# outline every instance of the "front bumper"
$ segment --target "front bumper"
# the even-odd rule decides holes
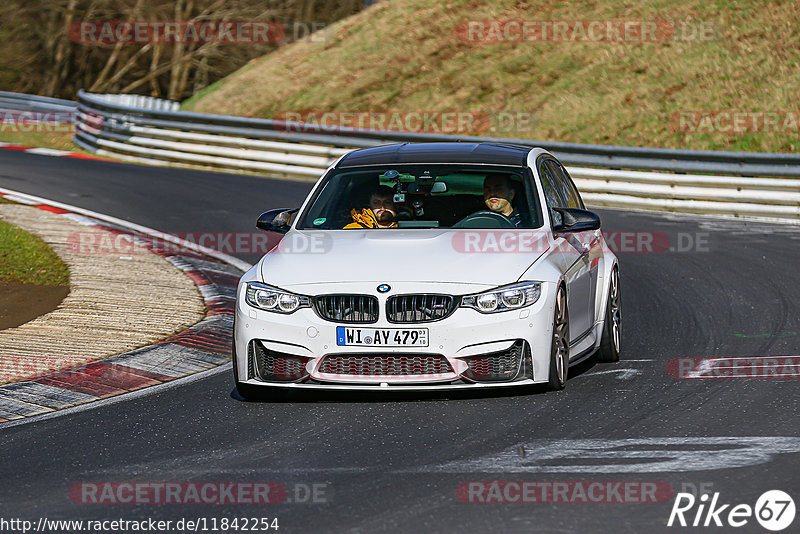
[[[305,308],[288,315],[259,310],[248,305],[243,297],[245,284],[240,285],[237,301],[234,337],[234,355],[238,374],[237,381],[247,385],[296,389],[363,390],[397,390],[408,391],[508,387],[548,382],[555,284],[543,283],[540,299],[528,308],[492,314],[482,314],[470,308],[458,308],[447,318],[433,322],[406,324],[388,323],[382,313],[379,322],[367,325],[346,325],[361,328],[428,328],[428,347],[386,347],[338,346],[336,342],[336,327],[344,325],[322,319],[313,309]],[[520,350],[519,370],[502,375],[481,373],[480,369],[496,369],[496,357]],[[287,359],[292,365],[291,373],[282,373],[277,381],[272,374],[264,378],[264,362],[276,355]],[[375,367],[353,363],[376,357],[396,366],[393,374],[364,371]],[[436,359],[443,363],[420,372],[416,367],[420,360],[429,362]],[[353,364],[330,366],[333,358]],[[379,295],[381,310],[385,309],[386,295]],[[396,368],[414,370],[397,374]]]

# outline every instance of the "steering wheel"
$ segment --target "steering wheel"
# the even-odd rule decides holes
[[[500,213],[488,210],[482,210],[469,215],[464,218],[453,225],[452,228],[488,229],[492,229],[515,228],[514,223],[506,216]]]

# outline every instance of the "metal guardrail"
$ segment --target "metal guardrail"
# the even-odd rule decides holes
[[[509,143],[542,147],[552,152],[565,163],[587,202],[593,205],[641,209],[800,221],[800,154],[739,153],[586,145],[525,140],[350,129],[317,128],[300,123],[175,111],[175,103],[159,103],[145,97],[126,99],[129,95],[96,95],[81,91],[78,95],[75,142],[84,149],[119,159],[162,165],[166,162],[173,165],[229,171],[258,173],[278,177],[317,179],[334,159],[352,149],[399,142],[461,141]]]
[[[587,202],[597,206],[603,206],[800,221],[800,155],[691,151],[541,142],[526,140],[332,128],[321,129],[298,123],[197,113],[142,109],[128,106],[81,91],[75,141],[84,148],[108,156],[148,163],[168,162],[175,165],[269,174],[282,177],[316,179],[335,158],[351,149],[400,142],[467,141],[510,143],[542,147],[552,152],[565,163]],[[663,171],[695,174],[668,174]]]
[[[300,123],[188,112],[153,111],[148,113],[143,109],[109,103],[95,95],[80,91],[79,96],[79,109],[132,125],[250,138],[267,139],[355,148],[374,146],[394,142],[412,142],[463,141],[509,143],[541,147],[550,151],[567,164],[598,167],[728,175],[800,177],[800,154],[784,154],[700,151],[560,143],[514,139],[368,130],[345,128],[318,128]]]
[[[54,113],[63,114],[65,118],[77,111],[77,103],[72,101],[40,96],[0,91],[0,112],[13,111],[11,112],[50,113]]]
[[[7,111],[14,111],[34,113],[76,113],[78,109],[78,103],[74,101],[26,94],[0,91],[0,110]],[[154,111],[168,111],[175,112],[181,107],[179,102],[139,95],[117,94],[95,94],[94,97],[110,104]]]
[[[92,96],[109,103],[127,107],[144,109],[154,111],[165,111],[174,112],[179,110],[180,103],[174,101],[141,95],[125,94],[96,94]]]

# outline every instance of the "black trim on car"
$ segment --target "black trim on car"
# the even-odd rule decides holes
[[[387,299],[385,307],[386,318],[389,323],[398,324],[419,324],[440,321],[450,316],[459,307],[461,298],[460,296],[456,296],[444,294],[424,293],[417,294],[407,294],[393,295]],[[415,315],[420,312],[416,299],[421,299],[420,306],[424,306],[430,300],[430,304],[434,306],[445,305],[446,309],[440,314],[432,309],[429,318],[421,319],[414,319],[404,320],[405,315],[410,313]],[[408,303],[409,298],[411,302],[409,307]],[[398,314],[403,314],[398,318]],[[400,305],[398,308],[398,301]]]
[[[527,146],[486,143],[466,143],[407,143],[368,148],[354,151],[344,156],[338,163],[336,168],[345,168],[369,165],[384,165],[413,163],[418,164],[444,163],[451,164],[457,163],[471,164],[478,163],[503,165],[526,166],[528,154],[533,148]]]
[[[317,315],[324,320],[332,322],[350,324],[372,324],[378,322],[380,315],[380,304],[378,298],[373,295],[365,294],[351,294],[338,293],[319,295],[311,298],[312,302],[312,307]],[[347,315],[358,314],[362,316],[355,318],[346,318]],[[332,304],[334,314],[328,313]],[[365,310],[363,305],[368,303],[369,309]],[[362,315],[367,313],[367,318]]]

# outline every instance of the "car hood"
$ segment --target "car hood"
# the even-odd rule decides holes
[[[261,259],[260,272],[266,283],[287,289],[294,285],[323,284],[346,282],[442,282],[485,285],[491,287],[514,282],[548,249],[547,234],[540,230],[392,230],[293,231],[287,233],[276,248]]]

